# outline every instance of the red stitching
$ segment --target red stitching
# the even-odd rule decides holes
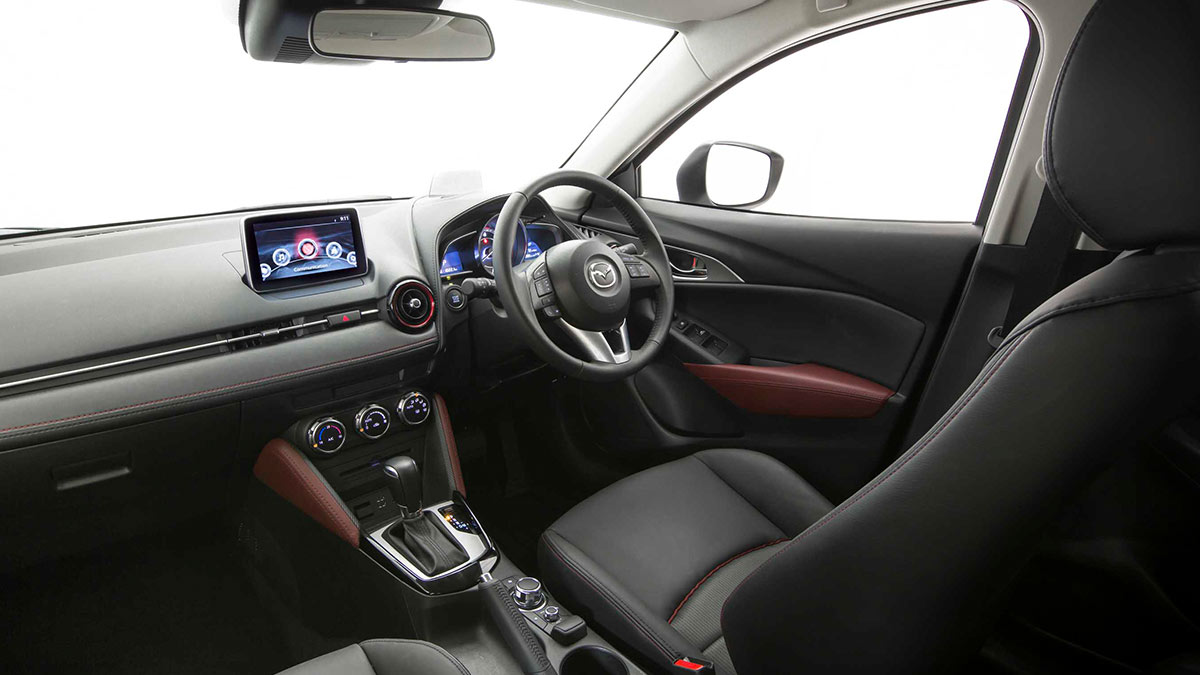
[[[984,387],[1030,333],[1024,333],[1013,342],[1009,351],[1003,355],[963,401],[942,423],[919,444],[912,449],[905,458],[868,488],[831,512],[823,519],[794,538],[778,552],[743,579],[729,596],[730,600],[753,577],[794,545],[829,522],[848,509],[855,503],[872,492],[895,474],[937,438],[940,434],[957,416]],[[721,610],[721,620],[723,626],[723,615],[729,599],[727,599]]]
[[[123,406],[106,410],[0,429],[0,434],[8,432],[60,423],[148,406],[169,401],[189,398],[288,377],[308,372],[396,352],[404,351],[421,346],[437,339],[433,337],[425,340],[400,347],[305,368],[230,385]]]
[[[750,553],[787,541],[787,539],[777,539],[752,548],[737,554],[714,568],[707,574],[688,592],[667,621],[668,623],[672,622],[687,601],[715,572],[734,561]]]

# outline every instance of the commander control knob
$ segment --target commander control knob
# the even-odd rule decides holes
[[[323,454],[334,454],[343,446],[346,436],[346,430],[344,425],[335,418],[323,418],[310,425],[307,434],[307,440],[311,448]]]
[[[402,421],[409,426],[418,426],[428,419],[431,409],[430,399],[422,393],[414,391],[407,394],[401,399],[397,407],[397,413]]]
[[[355,419],[355,428],[360,435],[369,440],[376,440],[382,437],[389,429],[391,416],[386,408],[376,404],[369,404],[357,412]]]
[[[529,610],[534,610],[541,606],[545,601],[545,597],[542,591],[542,585],[538,579],[531,577],[522,577],[515,582],[512,592],[512,596],[517,605],[522,609]]]

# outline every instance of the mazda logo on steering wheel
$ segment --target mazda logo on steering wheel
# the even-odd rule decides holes
[[[613,265],[606,261],[600,260],[592,263],[588,266],[588,273],[589,281],[598,289],[605,290],[614,286],[617,281],[617,274]]]

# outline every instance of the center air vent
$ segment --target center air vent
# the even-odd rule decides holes
[[[434,296],[431,290],[423,282],[413,280],[399,282],[389,295],[388,304],[389,314],[394,323],[402,330],[409,332],[417,332],[427,327],[434,317],[435,307]]]

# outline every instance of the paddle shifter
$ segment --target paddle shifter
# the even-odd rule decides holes
[[[421,511],[421,485],[420,472],[415,462],[410,456],[400,455],[387,460],[383,465],[383,472],[388,479],[387,485],[394,502],[400,506],[403,518],[407,518]]]
[[[449,571],[467,561],[469,556],[441,524],[439,516],[431,511],[423,511],[421,505],[421,483],[419,470],[413,459],[405,454],[388,459],[382,467],[391,496],[401,509],[402,518],[390,526],[384,534],[386,541],[426,576],[433,577]]]

